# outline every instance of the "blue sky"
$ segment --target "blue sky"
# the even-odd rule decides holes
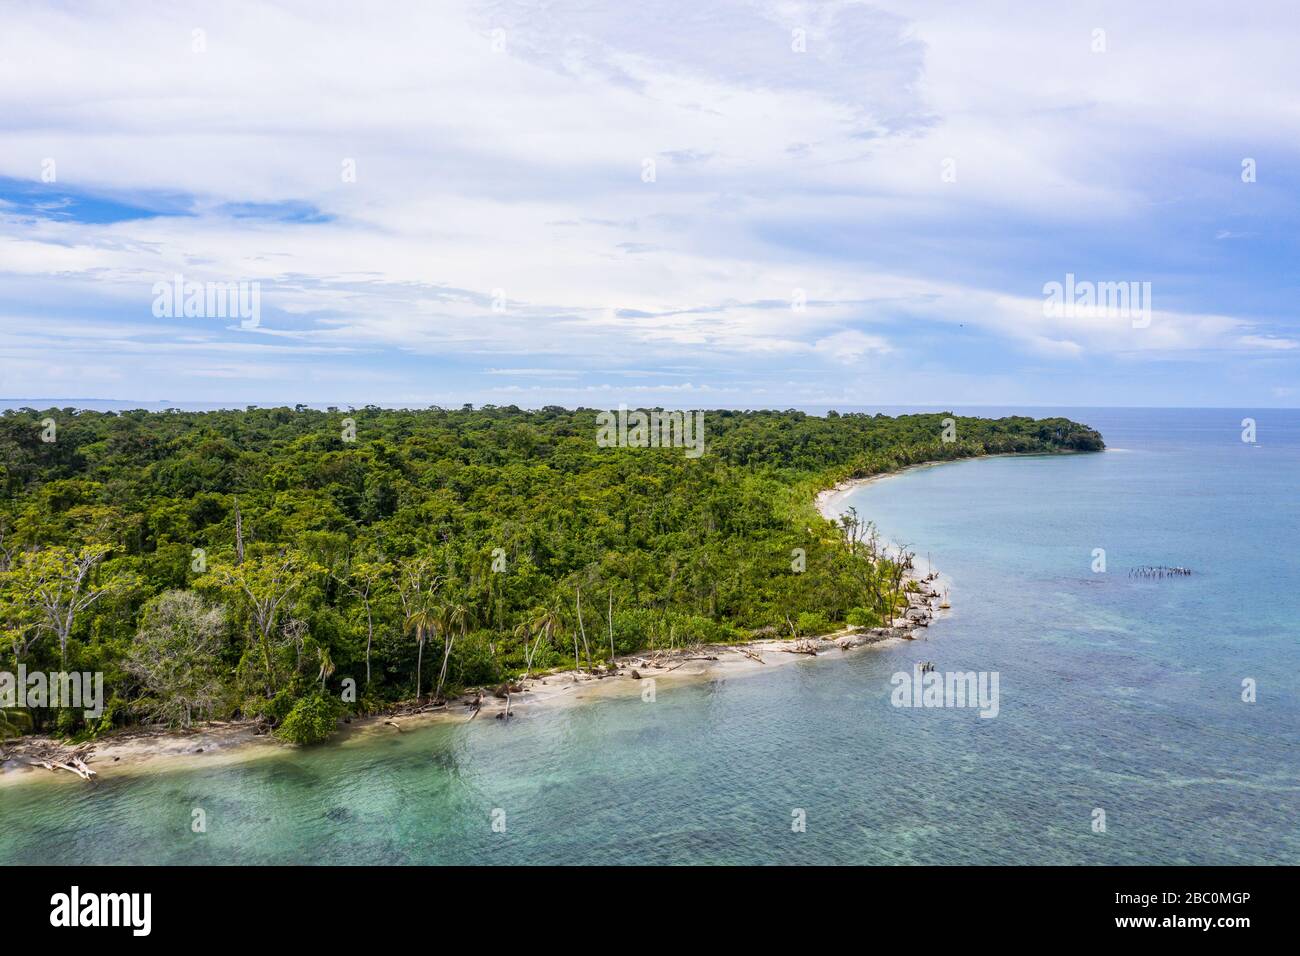
[[[1300,72],[1293,67],[1300,12],[1292,3],[1090,3],[1062,13],[1039,3],[666,3],[601,5],[561,1],[424,5],[264,4],[8,8],[0,53],[0,398],[87,398],[198,403],[484,404],[694,407],[905,404],[1297,406],[1300,402],[1300,208]],[[179,275],[194,283],[259,283],[259,321],[155,316],[153,286]],[[1151,283],[1149,322],[1091,307],[1045,311],[1043,287],[1072,273],[1082,283]]]

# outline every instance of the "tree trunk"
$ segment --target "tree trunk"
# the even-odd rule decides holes
[[[593,669],[590,650],[585,634],[585,627],[581,613],[580,594],[580,589],[576,593],[577,605],[576,603],[578,620],[584,651],[588,661],[588,667],[589,671]],[[575,645],[575,668],[577,667],[576,660],[576,642]]]
[[[265,671],[266,691],[268,700],[274,696],[274,689],[270,651],[269,637],[265,628],[259,626]]]
[[[416,692],[415,697],[418,703],[421,695],[421,682],[422,656],[424,644],[424,632],[422,627],[417,627],[417,640],[418,644],[417,659],[417,675]]]
[[[371,652],[373,633],[372,615],[368,600],[366,605],[367,615],[367,622],[368,628],[366,654],[366,685],[368,686],[371,680]]]
[[[435,699],[441,699],[443,687],[447,673],[450,653],[454,643],[454,637],[448,635],[445,643],[444,658],[435,695]]]

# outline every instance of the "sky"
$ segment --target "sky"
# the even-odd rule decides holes
[[[514,2],[131,4],[4,3],[0,19],[0,399],[104,399],[195,404],[482,405],[694,408],[905,405],[1300,406],[1300,170],[1300,7],[1289,0],[1234,4],[1173,0],[1048,4],[1037,2],[759,2],[672,0],[650,3]],[[240,283],[257,315],[231,319],[205,300],[192,316],[164,301],[179,275],[183,291]],[[1097,305],[1085,297],[1094,287],[1131,291],[1130,309]]]

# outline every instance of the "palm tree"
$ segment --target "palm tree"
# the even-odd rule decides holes
[[[325,689],[325,685],[328,678],[334,674],[336,669],[330,653],[327,648],[322,647],[317,649],[318,662],[320,666],[317,678],[320,681],[322,693]]]
[[[417,701],[421,698],[422,680],[422,656],[427,632],[437,626],[436,611],[432,606],[416,606],[406,614],[405,623],[407,628],[414,628],[417,642],[417,669],[415,689],[415,696]]]
[[[527,639],[529,632],[537,634],[537,641],[531,652],[526,649],[526,677],[530,676],[532,664],[536,652],[544,636],[549,644],[552,635],[560,632],[563,622],[557,605],[549,608],[543,608],[539,611],[531,622],[521,626]]]
[[[398,584],[404,615],[404,626],[408,629],[414,629],[417,642],[417,668],[415,694],[417,701],[421,698],[422,673],[422,658],[427,632],[438,627],[438,609],[434,601],[441,578],[431,573],[430,564],[427,558],[414,558],[402,563]]]
[[[454,643],[454,631],[459,630],[460,636],[464,636],[468,629],[470,610],[462,603],[445,604],[440,608],[438,625],[444,637],[444,657],[435,694],[435,700],[441,699],[443,688],[447,673],[450,654]]]

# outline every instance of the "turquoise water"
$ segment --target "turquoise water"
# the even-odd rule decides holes
[[[912,543],[950,578],[953,613],[914,644],[806,660],[749,676],[661,690],[653,704],[634,697],[522,715],[508,726],[488,719],[222,767],[107,780],[94,787],[45,776],[0,789],[0,863],[133,863],[1300,863],[1300,698],[1295,685],[1300,666],[1300,504],[1300,412],[1072,410],[1068,414],[1101,429],[1112,451],[1096,455],[971,461],[919,470],[857,490],[850,501],[893,539]],[[985,720],[973,709],[901,709],[890,706],[891,675],[925,659],[947,670],[999,672],[1000,713]],[[1133,580],[1126,570],[1143,564],[1188,565],[1194,576],[1160,581]],[[1259,421],[1259,444],[1242,444],[1240,420],[1249,413]],[[206,812],[208,833],[190,833],[191,810]],[[1092,573],[1094,548],[1106,549],[1107,573]],[[1256,703],[1241,701],[1243,678],[1257,682]],[[806,813],[806,832],[791,832],[795,809]],[[1092,832],[1096,808],[1106,812],[1106,832]],[[493,832],[492,812],[505,810],[505,832]]]

